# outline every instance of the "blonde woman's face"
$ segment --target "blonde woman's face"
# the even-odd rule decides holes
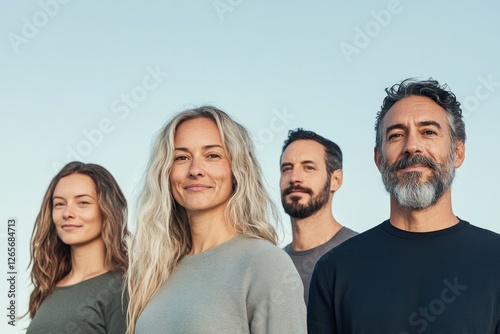
[[[95,185],[93,181],[89,176],[82,174],[73,174],[60,179],[55,188],[53,196],[52,218],[56,228],[58,236],[64,243],[73,247],[86,246],[91,245],[97,242],[102,242],[101,234],[102,226],[102,220],[99,207]]]
[[[176,132],[174,140],[174,160],[170,176],[170,181],[174,199],[184,208],[190,218],[201,215],[208,217],[222,214],[232,194],[233,184],[233,179],[230,162],[221,139],[218,127],[214,122],[206,118],[198,118],[181,123]]]

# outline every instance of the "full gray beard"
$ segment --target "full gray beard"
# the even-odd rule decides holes
[[[435,204],[450,187],[455,175],[455,168],[453,164],[455,157],[454,151],[449,157],[447,161],[443,164],[438,164],[434,161],[433,172],[427,181],[421,181],[422,173],[414,171],[405,173],[400,177],[397,176],[395,171],[391,171],[391,166],[388,166],[385,161],[382,161],[382,179],[386,189],[397,202],[401,206],[409,210],[420,210]]]

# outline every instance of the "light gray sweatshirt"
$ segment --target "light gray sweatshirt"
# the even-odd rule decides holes
[[[212,333],[216,334],[227,333],[233,334],[246,333],[306,334],[306,310],[303,298],[303,284],[290,258],[283,250],[267,241],[242,236],[238,236],[218,246],[198,254],[184,257],[175,269],[167,281],[153,297],[138,319],[135,334],[175,333]]]

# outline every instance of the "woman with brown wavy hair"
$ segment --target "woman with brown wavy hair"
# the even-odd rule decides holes
[[[128,266],[126,238],[129,234],[127,227],[127,202],[114,177],[101,165],[72,162],[66,165],[52,180],[45,194],[40,211],[36,219],[31,241],[31,280],[34,286],[29,303],[29,314],[32,319],[26,334],[55,332],[88,333],[107,333],[118,334],[126,332],[126,299],[123,295],[123,278]]]

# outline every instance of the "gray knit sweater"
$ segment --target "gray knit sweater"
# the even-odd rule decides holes
[[[303,298],[303,284],[289,256],[281,249],[266,241],[242,236],[238,236],[216,247],[193,256],[187,256],[183,258],[167,281],[154,296],[139,317],[136,327],[136,334],[175,333],[218,333],[228,333],[232,334],[243,333],[275,333],[280,334],[307,333],[305,304]]]

